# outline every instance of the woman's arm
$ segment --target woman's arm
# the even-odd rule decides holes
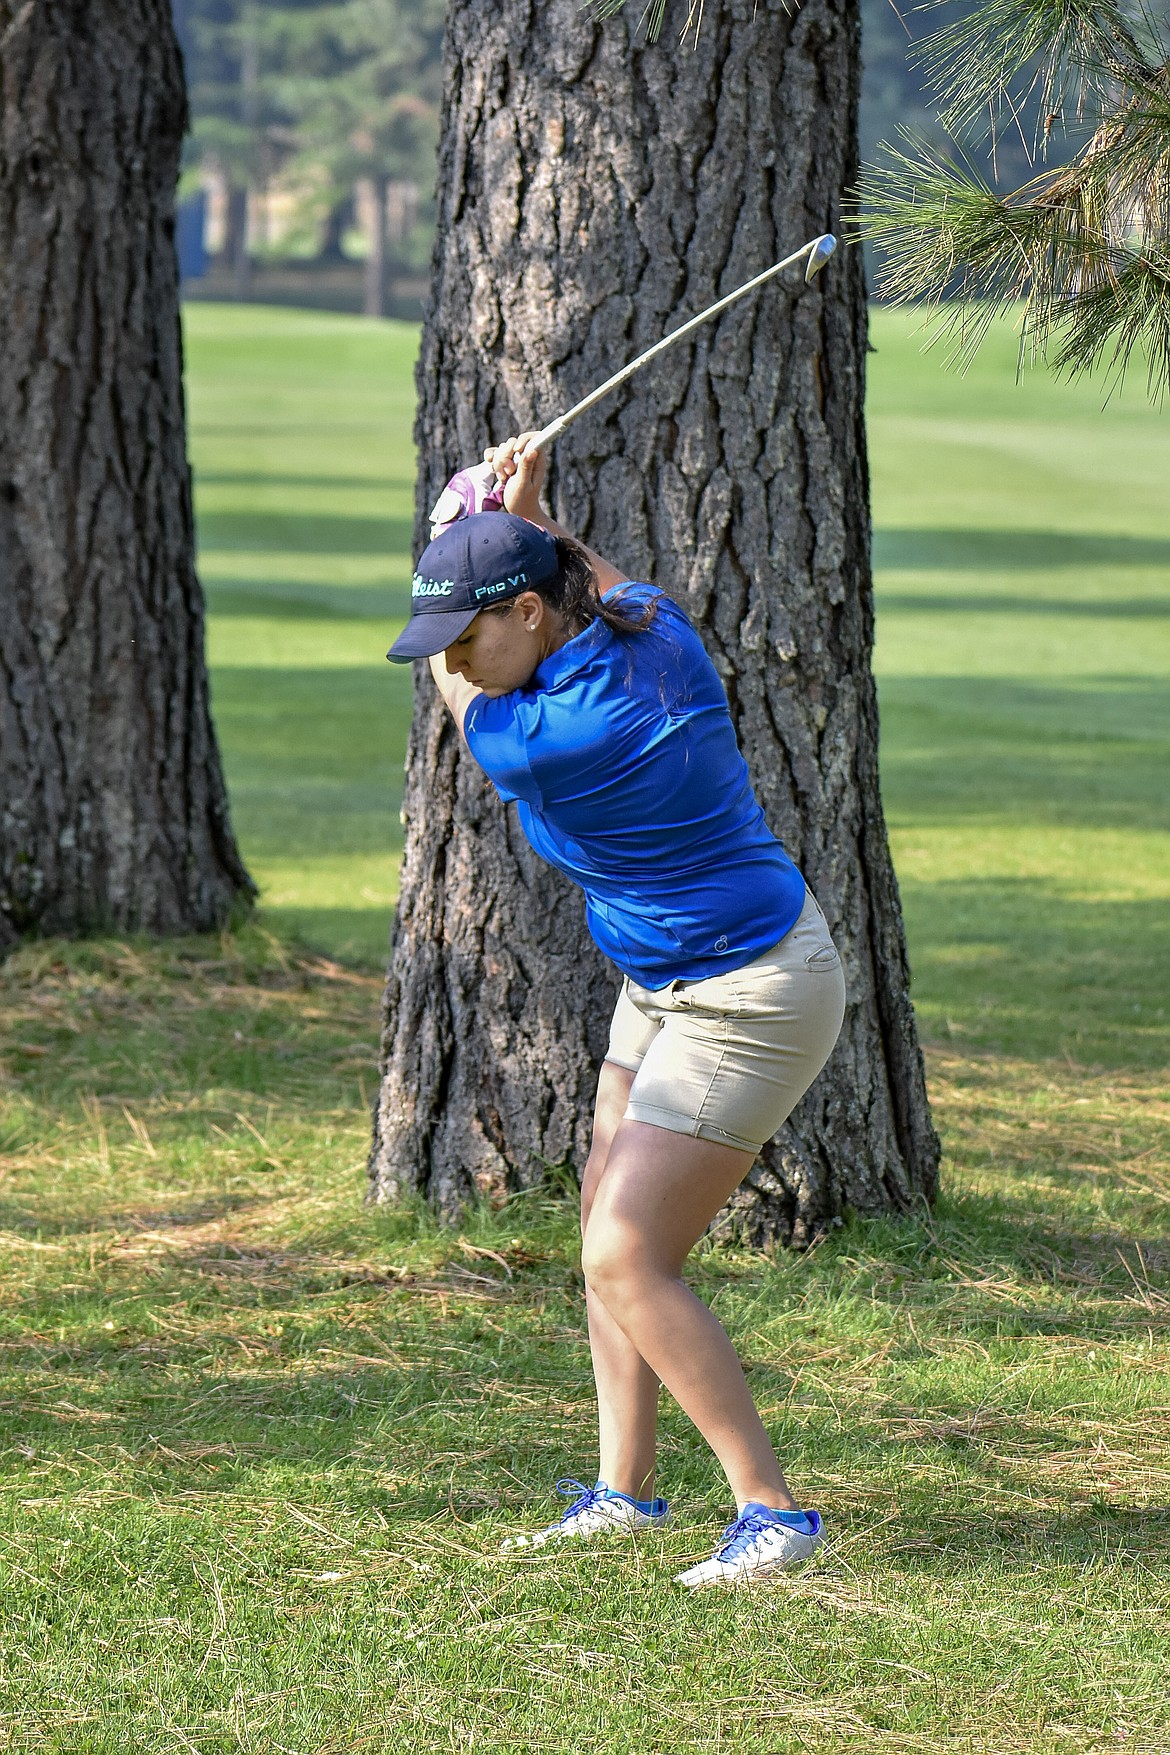
[[[535,432],[525,432],[485,451],[485,460],[494,468],[503,488],[505,509],[542,527],[552,535],[572,541],[585,553],[593,570],[600,594],[625,581],[629,576],[615,567],[557,523],[542,508],[539,497],[548,464],[543,453],[527,447]]]
[[[465,738],[464,723],[467,712],[471,704],[483,691],[469,682],[466,678],[450,672],[447,668],[444,653],[429,658],[431,673],[447,708],[450,712],[460,734]]]

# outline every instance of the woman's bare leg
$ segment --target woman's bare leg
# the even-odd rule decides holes
[[[725,1471],[739,1507],[754,1499],[774,1508],[796,1508],[753,1402],[733,1346],[713,1313],[686,1287],[680,1276],[685,1258],[751,1166],[751,1154],[623,1118],[613,1132],[592,1199],[584,1235],[583,1264],[587,1285],[648,1372],[656,1373],[706,1439]],[[605,1357],[618,1357],[606,1330]]]
[[[659,1380],[595,1294],[587,1288],[586,1297],[591,1352],[598,1399],[600,1454],[599,1475],[612,1489],[642,1500],[653,1498]],[[582,1232],[587,1228],[594,1195],[605,1171],[610,1145],[624,1113],[634,1074],[608,1061],[603,1064],[599,1080],[590,1153],[582,1185]]]

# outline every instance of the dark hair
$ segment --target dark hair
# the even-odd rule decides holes
[[[657,614],[657,602],[653,599],[634,614],[623,608],[621,593],[604,603],[599,592],[595,575],[585,550],[571,539],[556,537],[554,541],[560,570],[555,577],[532,588],[546,604],[569,623],[575,633],[579,633],[598,619],[615,633],[629,635],[641,632],[650,626]],[[504,614],[511,609],[511,601],[490,607],[485,613]]]

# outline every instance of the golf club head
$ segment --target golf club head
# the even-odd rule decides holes
[[[837,247],[837,239],[831,234],[824,234],[816,239],[814,246],[809,255],[804,276],[807,285],[823,267]]]

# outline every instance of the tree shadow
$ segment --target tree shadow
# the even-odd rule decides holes
[[[1131,677],[1087,676],[1074,683],[1039,683],[998,676],[887,676],[878,681],[884,720],[890,707],[903,714],[918,713],[920,727],[930,729],[950,761],[954,745],[960,750],[970,742],[1010,750],[1013,806],[1016,761],[1026,762],[1031,740],[1038,735],[1057,745],[1071,742],[1076,752],[1091,744],[1170,740],[1170,699],[1163,684]],[[900,746],[905,743],[916,754],[922,754],[921,738],[902,733],[893,752],[883,743],[883,763],[904,753]]]
[[[1001,938],[1000,919],[1017,923],[1028,940],[1038,943],[1056,938],[1077,941],[1086,958],[1086,973],[1095,973],[1096,952],[1101,951],[1110,963],[1116,963],[1127,945],[1135,962],[1145,966],[1170,952],[1170,911],[1160,896],[1123,899],[1079,895],[1071,880],[1066,886],[1053,879],[993,875],[979,878],[940,878],[932,881],[909,877],[904,880],[920,904],[933,895],[940,916],[951,923],[953,934],[975,943],[995,943]]]
[[[1122,1231],[1096,1215],[1079,1225],[1012,1201],[1010,1163],[999,1161],[996,1167],[1009,1186],[1008,1194],[988,1195],[967,1190],[956,1196],[943,1195],[930,1218],[853,1218],[798,1267],[801,1283],[820,1284],[822,1295],[832,1298],[847,1289],[893,1311],[949,1312],[961,1298],[965,1335],[1017,1339],[1058,1333],[1089,1342],[1112,1340],[1123,1317],[1130,1317],[1137,1333],[1170,1334],[1170,1229],[1145,1236]],[[920,1342],[909,1328],[904,1342],[909,1357],[920,1356]],[[1044,1303],[1056,1292],[1069,1301],[1054,1308]],[[1020,1169],[1020,1183],[1030,1200],[1029,1172]],[[1070,1173],[1069,1184],[1085,1180]]]
[[[350,587],[330,584],[304,585],[284,581],[235,583],[220,580],[205,587],[209,610],[215,617],[286,620],[375,620],[382,623],[392,619],[403,619],[409,612],[409,587],[381,584],[365,587]],[[388,641],[381,638],[378,643],[383,649]]]
[[[266,489],[281,486],[343,491],[352,490],[373,490],[380,494],[385,493],[387,478],[381,470],[372,470],[368,476],[351,476],[255,470],[221,470],[196,467],[192,472],[197,485],[237,485],[262,487]],[[413,482],[402,476],[403,485],[412,486]]]
[[[411,1483],[393,1502],[400,1519],[424,1517],[447,1501],[449,1468],[427,1473],[425,1457],[454,1458],[473,1446],[479,1466],[513,1467],[517,1444],[532,1444],[538,1420],[551,1452],[564,1439],[566,1414],[550,1417],[549,1408],[578,1365],[582,1391],[588,1369],[583,1355],[568,1364],[562,1335],[511,1334],[512,1362],[499,1349],[507,1312],[553,1290],[547,1273],[517,1265],[509,1280],[489,1256],[418,1271],[344,1254],[341,1243],[278,1246],[207,1237],[135,1256],[131,1237],[121,1256],[135,1290],[110,1304],[108,1288],[94,1286],[91,1297],[113,1313],[142,1296],[168,1320],[124,1336],[93,1326],[72,1339],[51,1338],[79,1318],[75,1287],[40,1299],[39,1334],[8,1338],[3,1348],[10,1373],[28,1360],[20,1401],[6,1406],[8,1450],[44,1466],[55,1459],[118,1469],[136,1493],[250,1492],[297,1468],[304,1492],[344,1467],[346,1502],[383,1501],[386,1469],[400,1467]],[[897,1566],[960,1570],[998,1550],[1049,1565],[1104,1551],[1150,1552],[1170,1539],[1170,1510],[1112,1502],[1107,1487],[1079,1489],[1068,1477],[1077,1460],[1076,1435],[1031,1407],[973,1406],[932,1385],[928,1405],[859,1408],[850,1429],[850,1472],[894,1452],[904,1457],[903,1517],[876,1540]],[[966,1200],[937,1223],[862,1222],[800,1264],[800,1275],[837,1279],[863,1246],[872,1271],[869,1295],[898,1311],[939,1288],[929,1271],[941,1248],[954,1247],[964,1217],[976,1227],[982,1267],[1012,1267],[1018,1279],[1051,1288],[1048,1256],[1075,1259],[1081,1247],[1104,1248],[1075,1227],[1044,1221],[1026,1228]],[[961,1514],[951,1509],[965,1478],[1012,1491],[1045,1453],[1063,1473],[1054,1490],[1068,1507],[1001,1518],[975,1501]],[[484,1431],[485,1393],[503,1375],[522,1393],[527,1427]],[[1054,1327],[1070,1337],[1116,1333],[1088,1301]],[[1002,1332],[965,1284],[966,1333]],[[959,1485],[937,1503],[937,1460],[951,1463]],[[381,1316],[376,1337],[347,1326],[361,1299],[370,1318]],[[809,1463],[819,1454],[815,1415],[800,1447]],[[472,1489],[466,1513],[473,1520],[486,1504]],[[429,1325],[449,1343],[430,1349]],[[916,1453],[932,1461],[925,1474],[914,1469]],[[385,1344],[387,1359],[368,1356]]]
[[[1162,1066],[1170,1056],[1170,912],[1161,896],[1085,898],[1068,885],[1026,878],[941,879],[931,882],[903,872],[899,875],[909,934],[916,1003],[944,1022],[947,1040],[998,1049],[1035,1061],[1071,1053],[1078,1062],[1094,1065]]]
[[[882,1545],[892,1564],[952,1576],[982,1567],[999,1553],[1012,1567],[1049,1571],[1055,1567],[1079,1567],[1104,1561],[1170,1560],[1170,1507],[1163,1505],[1144,1506],[1081,1498],[1052,1513],[1032,1513],[1015,1509],[993,1520],[986,1514],[939,1518],[911,1527],[892,1526]]]
[[[883,730],[881,761],[883,797],[895,824],[900,813],[915,827],[943,818],[958,824],[974,815],[1018,833],[1025,820],[1079,827],[1126,826],[1146,830],[1170,827],[1170,799],[1164,783],[1170,755],[1170,694],[1159,688],[1042,688],[989,678],[986,683],[934,677],[882,679],[879,689]]]
[[[294,949],[325,952],[343,966],[380,973],[389,961],[391,936],[395,904],[389,901],[372,903],[366,908],[325,908],[303,905],[298,902],[273,902],[267,900],[261,892],[261,921],[275,926]]]
[[[1163,619],[1170,617],[1170,597],[1130,598],[1060,598],[1000,593],[899,593],[878,588],[877,596],[878,612],[883,617],[892,613],[965,613],[1098,618]]]
[[[415,1451],[404,1460],[409,1473],[425,1473],[425,1454],[458,1444],[460,1417],[482,1401],[483,1363],[471,1349],[460,1366],[429,1350],[417,1328],[404,1358],[399,1321],[383,1362],[368,1356],[375,1337],[354,1341],[345,1327],[349,1309],[323,1308],[320,1301],[344,1295],[391,1295],[444,1315],[454,1299],[471,1312],[495,1312],[525,1296],[517,1285],[451,1263],[430,1275],[346,1259],[328,1251],[211,1240],[142,1255],[140,1270],[111,1304],[108,1287],[66,1287],[38,1298],[38,1329],[0,1340],[5,1370],[18,1394],[5,1397],[5,1451],[43,1466],[61,1458],[73,1477],[80,1457],[99,1469],[129,1470],[135,1492],[242,1489],[275,1470],[305,1469],[307,1490],[345,1464],[359,1495],[383,1478],[394,1457],[386,1434],[408,1428]],[[97,1314],[125,1309],[134,1336],[119,1333],[116,1322],[96,1323],[76,1338],[58,1338],[85,1313],[87,1298]],[[142,1326],[132,1311],[140,1297],[164,1320]],[[133,1237],[118,1252],[123,1268],[135,1265]],[[403,1500],[412,1515],[419,1510],[418,1494]],[[253,1368],[250,1361],[268,1359],[271,1369]]]
[[[1063,568],[1170,567],[1170,538],[1011,529],[920,529],[881,527],[874,532],[874,565],[892,571],[931,570],[968,570],[997,572],[1023,570],[1051,570]]]
[[[205,511],[198,516],[198,548],[203,554],[223,550],[286,550],[316,554],[410,555],[413,538],[413,520],[405,517],[373,517],[365,515],[309,511],[297,513],[256,510],[238,511]]]
[[[136,1206],[118,1210],[101,1209],[87,1214],[47,1214],[42,1210],[8,1200],[0,1200],[0,1229],[21,1236],[36,1235],[53,1238],[119,1233],[149,1232],[161,1229],[180,1229],[207,1225],[267,1204],[268,1197],[260,1194],[220,1193],[199,1196],[193,1203],[156,1208]]]

